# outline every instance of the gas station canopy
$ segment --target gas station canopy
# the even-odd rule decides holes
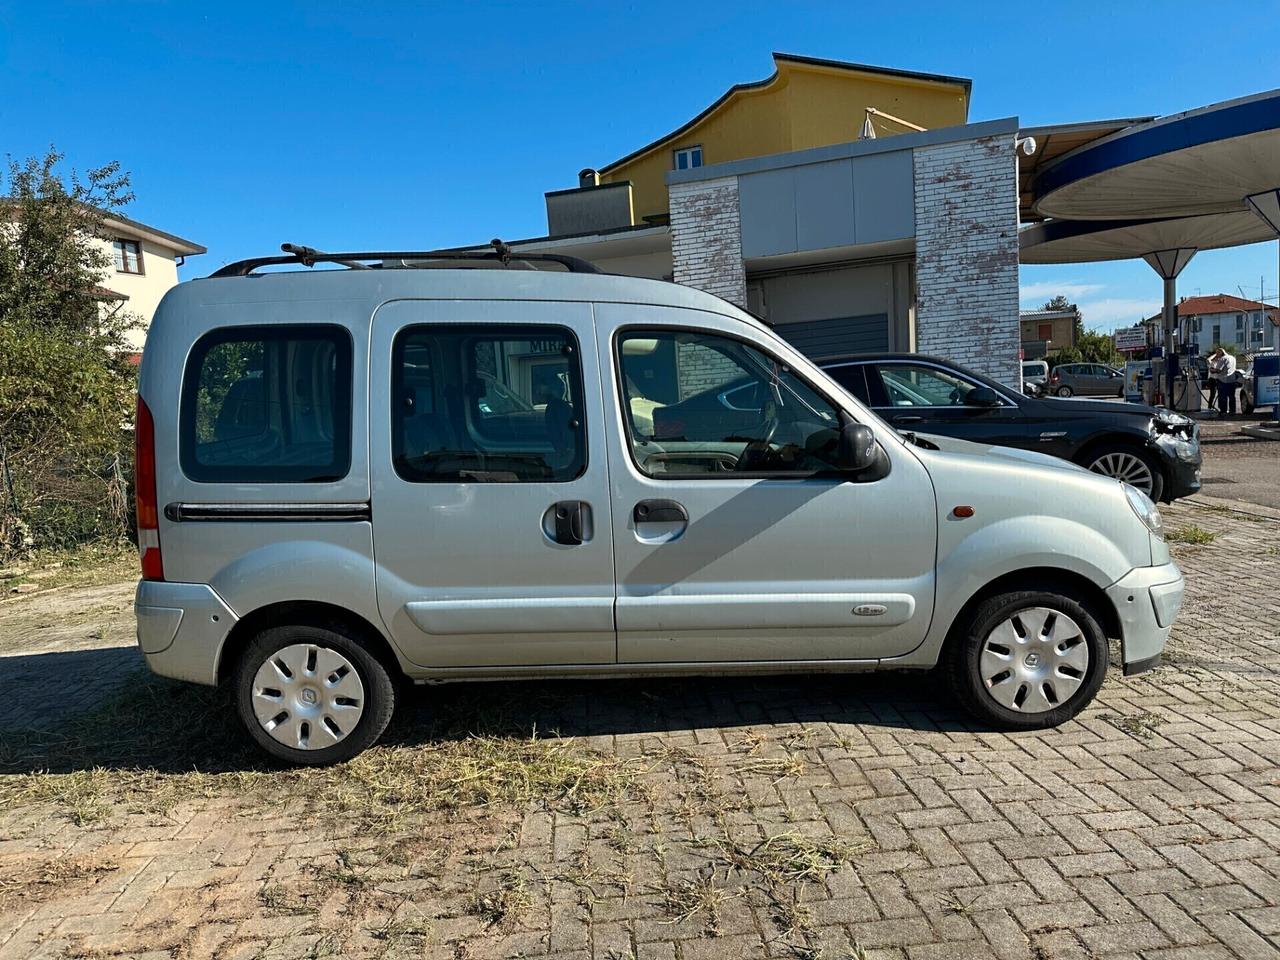
[[[1023,229],[1020,234],[1020,261],[1030,264],[1076,263],[1134,258],[1155,251],[1184,248],[1206,250],[1265,241],[1276,237],[1269,225],[1251,211],[1243,208],[1235,211],[1156,220],[1051,220]]]
[[[1033,207],[1041,216],[1078,220],[1125,220],[1178,217],[1245,209],[1245,197],[1280,186],[1280,89],[1128,126],[1077,148],[1041,170],[1035,178]]]

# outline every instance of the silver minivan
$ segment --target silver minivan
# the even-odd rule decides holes
[[[375,743],[391,718],[401,680],[423,683],[510,678],[942,669],[962,704],[991,728],[1032,729],[1063,723],[1087,705],[1101,686],[1114,639],[1127,675],[1156,666],[1184,592],[1154,505],[1137,490],[1048,456],[952,440],[903,436],[862,406],[774,331],[727,302],[682,285],[603,274],[571,258],[462,254],[301,254],[241,262],[168,292],[150,329],[139,378],[136,487],[143,578],[136,595],[139,646],[154,673],[203,684],[229,684],[246,730],[269,754],[299,764],[343,761]],[[274,269],[322,261],[341,269]]]

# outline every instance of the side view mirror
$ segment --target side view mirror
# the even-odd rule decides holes
[[[966,403],[973,406],[990,407],[998,406],[1002,403],[999,394],[993,389],[986,386],[978,386],[969,392],[965,399]]]
[[[880,457],[880,453],[873,431],[866,425],[854,422],[845,424],[841,429],[837,454],[837,465],[841,470],[852,473],[861,473],[876,465]]]

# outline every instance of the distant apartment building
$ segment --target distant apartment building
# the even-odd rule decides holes
[[[1025,359],[1040,359],[1054,355],[1063,348],[1075,345],[1077,324],[1081,321],[1081,312],[1075,307],[1063,310],[1022,311],[1019,315],[1022,351]]]
[[[1280,310],[1260,302],[1225,294],[1183,298],[1178,305],[1179,332],[1183,343],[1196,343],[1200,354],[1208,353],[1218,344],[1234,346],[1240,353],[1251,354],[1277,348]]]
[[[101,236],[94,241],[111,257],[111,264],[105,271],[99,293],[108,309],[122,309],[141,317],[144,327],[131,333],[130,339],[133,349],[141,351],[146,331],[164,294],[178,283],[178,268],[187,257],[206,253],[204,246],[117,214],[110,214],[102,221]]]

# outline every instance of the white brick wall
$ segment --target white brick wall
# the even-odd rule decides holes
[[[713,180],[671,185],[669,190],[674,280],[713,294],[742,307],[746,306],[745,270],[741,252],[741,219],[737,177],[728,177]]]
[[[920,148],[913,150],[916,223],[917,350],[950,359],[1016,387],[1020,381],[1019,349],[1018,230],[1016,159],[1012,134]]]

